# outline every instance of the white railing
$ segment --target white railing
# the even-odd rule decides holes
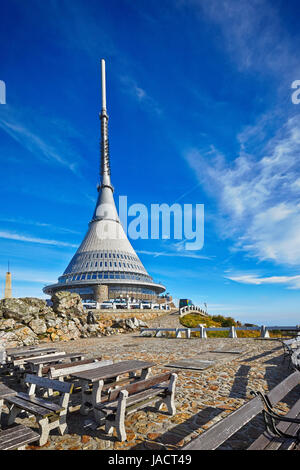
[[[180,317],[182,317],[187,314],[190,313],[197,312],[204,316],[208,316],[207,312],[202,309],[198,306],[193,305],[189,305],[187,306],[182,307],[179,309],[179,313]]]
[[[292,331],[296,332],[300,335],[300,325],[292,326],[269,326],[261,325],[263,326],[246,327],[240,326],[242,327],[207,327],[200,325],[195,328],[141,328],[140,335],[144,336],[147,332],[154,332],[154,336],[157,337],[162,336],[164,333],[169,332],[175,333],[176,338],[180,338],[182,333],[184,334],[186,338],[190,338],[192,332],[200,332],[200,338],[207,338],[207,332],[211,331],[215,332],[220,331],[228,331],[228,338],[237,338],[236,331],[260,331],[260,337],[265,338],[269,338],[269,331],[275,330],[286,331]]]
[[[107,301],[102,303],[97,304],[97,308],[101,310],[104,309],[110,309],[115,310],[119,308],[120,309],[124,309],[129,310],[136,309],[145,310],[143,309],[160,310],[170,310],[170,306],[169,303],[160,304],[152,302],[147,303],[145,302],[111,302]]]

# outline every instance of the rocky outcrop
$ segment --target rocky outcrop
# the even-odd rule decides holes
[[[0,320],[2,316],[5,319],[13,319],[22,323],[27,324],[32,320],[39,317],[47,315],[52,310],[47,305],[45,301],[41,299],[27,297],[25,298],[12,298],[4,299],[0,300]]]
[[[130,318],[116,318],[112,324],[112,328],[117,328],[133,330],[141,328],[147,327],[147,324],[141,320],[138,319],[134,317]]]
[[[84,310],[80,296],[78,294],[65,291],[59,291],[53,295],[51,299],[52,303],[52,308],[55,313],[63,317],[66,316],[80,316],[84,315]]]
[[[79,294],[62,291],[54,294],[51,300],[53,305],[50,308],[44,300],[35,298],[20,298],[4,299],[0,300],[0,345],[3,344],[7,347],[27,346],[37,344],[41,342],[47,342],[68,341],[83,338],[99,336],[99,337],[124,333],[143,327],[147,327],[146,323],[134,317],[128,318],[116,318],[110,315],[94,315],[92,322],[87,313],[83,308]]]

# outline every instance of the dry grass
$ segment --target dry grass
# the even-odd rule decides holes
[[[182,326],[189,328],[196,328],[200,324],[206,327],[220,327],[227,326],[227,317],[218,316],[221,321],[217,322],[213,320],[211,316],[204,316],[200,314],[196,313],[192,313],[184,316],[180,318],[180,322]],[[260,331],[243,330],[239,330],[236,332],[238,338],[253,338],[260,337]],[[228,337],[229,331],[218,331],[214,332],[209,330],[207,333],[207,337],[212,338],[216,337],[220,338],[224,337]],[[270,331],[269,334],[271,338],[287,336],[285,332],[277,331]],[[199,337],[201,333],[193,333],[193,336]],[[238,325],[234,322],[236,327]]]

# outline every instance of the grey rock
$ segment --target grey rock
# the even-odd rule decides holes
[[[29,324],[30,328],[32,329],[35,334],[41,334],[46,333],[47,329],[47,326],[44,320],[40,319],[33,319]]]
[[[14,328],[16,323],[14,319],[2,319],[4,320],[0,320],[0,330],[5,330],[12,329]]]

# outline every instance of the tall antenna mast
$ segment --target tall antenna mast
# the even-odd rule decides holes
[[[108,117],[106,107],[106,87],[105,60],[101,58],[101,74],[102,96],[102,107],[100,115],[101,125],[101,185],[99,189],[105,187],[109,187],[113,192],[113,186],[111,185],[110,174],[110,164],[109,151],[108,128]]]

